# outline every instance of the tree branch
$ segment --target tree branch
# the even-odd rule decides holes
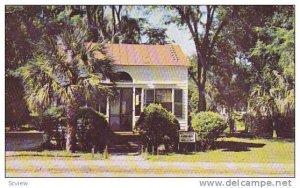
[[[219,25],[209,45],[209,50],[208,57],[210,58],[212,54],[213,48],[221,31],[227,23],[229,14],[228,11]]]
[[[197,86],[198,86],[199,83],[195,74],[192,69],[188,69],[188,72],[190,76]]]
[[[205,28],[205,32],[203,42],[202,49],[206,57],[208,57],[206,51],[207,53],[207,50],[209,46],[209,37],[210,33],[209,33],[210,31],[213,19],[213,15],[214,9],[211,9],[211,8],[208,4],[207,9],[207,18]]]

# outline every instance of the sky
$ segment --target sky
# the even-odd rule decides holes
[[[166,13],[164,11],[160,10],[157,9],[153,10],[148,14],[139,9],[134,9],[127,12],[133,17],[137,17],[146,18],[149,22],[150,25],[156,27],[163,27],[167,29],[166,33],[169,38],[170,41],[174,41],[174,43],[179,44],[186,55],[189,56],[193,55],[196,52],[194,43],[189,32],[187,28],[179,28],[176,24],[172,24],[168,25],[164,24],[164,17]]]
[[[192,55],[196,52],[194,43],[192,39],[191,40],[191,35],[188,30],[187,28],[180,28],[175,24],[169,24],[171,25],[167,25],[166,28],[167,29],[166,33],[170,40],[173,41],[181,46],[182,49],[188,57]],[[160,11],[156,11],[149,14],[151,15],[149,20],[150,24],[151,24],[159,26],[164,24],[163,22],[164,12]]]
[[[168,25],[166,33],[170,38],[171,39],[175,41],[175,43],[179,44],[187,56],[190,56],[196,53],[195,45],[192,39],[191,40],[191,36],[187,30],[188,29],[178,29],[178,27],[174,24],[173,24],[169,26]]]

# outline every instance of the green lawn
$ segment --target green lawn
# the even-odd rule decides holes
[[[204,152],[200,152],[188,154],[176,154],[172,153],[167,155],[145,155],[145,158],[151,161],[175,161],[186,162],[184,161],[193,162],[239,162],[272,163],[294,163],[294,141],[279,140],[257,139],[235,138],[221,138],[217,140],[217,149]]]
[[[10,152],[5,156],[8,158],[16,158],[20,160],[26,160],[41,159],[45,160],[55,158],[60,158],[65,160],[84,159],[96,159],[94,160],[104,159],[103,155],[98,153],[93,156],[92,155],[91,153],[72,153],[65,151],[50,151],[46,150],[44,151],[39,152],[33,151],[26,151]]]
[[[230,138],[219,138],[216,144],[217,148],[206,152],[200,152],[185,154],[177,154],[173,153],[166,155],[144,155],[144,158],[150,161],[168,161],[172,162],[176,161],[183,162],[238,162],[271,163],[294,163],[294,141],[281,140],[263,139],[237,138],[232,137]],[[11,159],[15,158],[25,160],[41,159],[45,160],[49,159],[58,158],[69,160],[78,160],[82,159],[87,160],[91,159],[100,160],[104,159],[103,154],[95,154],[93,158],[92,153],[71,153],[64,151],[44,151],[40,152],[32,151],[20,151],[16,152],[8,152],[6,157]]]

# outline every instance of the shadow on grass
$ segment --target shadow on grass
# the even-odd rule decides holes
[[[255,138],[255,135],[253,134],[241,131],[242,132],[227,133],[225,133],[225,137],[230,138],[230,137],[241,138],[251,138],[249,139]]]
[[[220,149],[225,152],[229,152],[233,151],[234,152],[251,151],[251,148],[261,148],[266,145],[265,144],[259,143],[249,143],[245,142],[227,141],[216,141],[215,144],[215,149]]]

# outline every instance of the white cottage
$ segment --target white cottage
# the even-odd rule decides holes
[[[133,131],[135,124],[144,108],[151,103],[158,103],[175,115],[179,121],[181,130],[187,130],[188,126],[188,70],[190,63],[178,45],[171,44],[165,45],[148,45],[126,44],[109,44],[107,47],[107,55],[113,58],[116,69],[120,76],[120,80],[117,84],[119,94],[115,101],[105,104],[100,105],[100,110],[106,114],[112,130],[117,131]]]

